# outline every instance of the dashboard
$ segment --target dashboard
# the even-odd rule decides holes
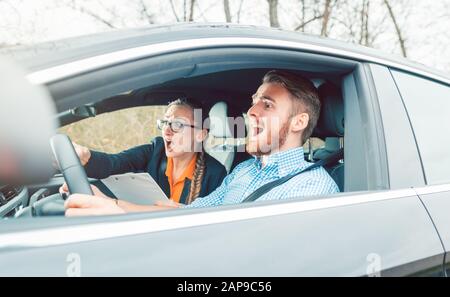
[[[28,205],[29,199],[28,190],[26,187],[22,186],[4,185],[0,185],[0,218],[13,217],[17,211],[24,207]]]
[[[45,202],[64,199],[59,193],[59,188],[64,184],[65,180],[63,174],[56,174],[49,180],[43,183],[17,186],[11,185],[0,185],[0,219],[4,219],[27,216],[30,214],[34,216],[39,213],[39,215],[56,215],[53,207],[48,213],[46,208],[42,208]],[[95,186],[108,197],[115,198],[117,194],[122,199],[132,203],[144,205],[153,205],[155,201],[168,199],[166,195],[159,186],[148,173],[129,173],[120,175],[114,175],[109,178],[101,179],[88,178],[88,181],[91,185]],[[57,215],[61,215],[59,207]]]
[[[62,174],[57,174],[46,183],[23,186],[5,185],[0,184],[0,219],[7,219],[15,217],[24,208],[35,203],[43,198],[51,196],[59,192],[59,189],[65,181]],[[110,197],[115,197],[113,193],[99,180],[89,178],[89,184],[90,183],[96,186],[104,193]]]
[[[4,185],[0,185],[0,219],[6,219],[14,217],[21,209],[26,207],[43,198],[51,195],[57,193],[60,186],[64,183],[64,179],[61,174],[57,174],[46,183],[23,186]]]

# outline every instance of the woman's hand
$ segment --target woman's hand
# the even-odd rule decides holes
[[[88,163],[88,162],[91,156],[91,154],[90,150],[86,147],[79,145],[74,142],[72,142],[74,148],[76,153],[78,156],[83,167],[84,166]]]

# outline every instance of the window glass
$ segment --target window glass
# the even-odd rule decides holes
[[[156,123],[157,119],[162,119],[167,106],[146,106],[124,109],[109,113],[101,114],[95,117],[82,120],[60,128],[58,132],[66,134],[75,142],[94,150],[110,153],[116,153],[129,148],[142,144],[148,143],[153,138],[162,134],[157,127]]]
[[[450,87],[440,83],[401,72],[392,70],[392,72],[401,94],[412,124],[424,167],[426,177],[429,184],[436,184],[450,182]],[[400,146],[397,153],[401,153],[402,148]]]

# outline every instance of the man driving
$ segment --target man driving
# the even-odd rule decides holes
[[[317,123],[320,112],[320,100],[316,89],[311,81],[299,75],[284,71],[272,70],[265,74],[262,83],[252,98],[252,105],[247,113],[249,121],[249,135],[246,147],[247,152],[255,158],[240,163],[226,178],[218,188],[207,196],[198,198],[189,205],[183,206],[171,204],[163,204],[151,206],[145,205],[137,205],[123,200],[113,199],[106,196],[94,187],[93,189],[95,196],[76,194],[70,195],[65,204],[67,216],[117,214],[131,212],[151,211],[182,207],[190,208],[195,207],[206,207],[241,203],[255,191],[264,185],[289,175],[300,173],[284,183],[264,193],[258,200],[280,200],[331,194],[339,191],[338,187],[323,167],[318,167],[308,171],[300,172],[312,164],[304,160],[303,145],[311,135]],[[63,185],[62,190],[67,192],[67,186]]]

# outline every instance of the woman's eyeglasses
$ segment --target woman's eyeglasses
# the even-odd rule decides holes
[[[188,124],[178,121],[158,120],[157,120],[157,125],[158,129],[162,130],[168,125],[173,132],[178,133],[176,132],[181,132],[185,126],[186,127],[197,128],[196,126]]]

